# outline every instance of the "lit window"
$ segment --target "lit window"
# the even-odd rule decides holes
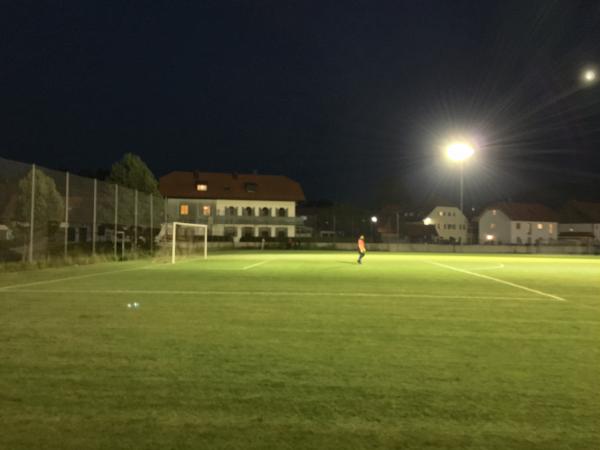
[[[490,225],[490,229],[495,229],[496,226],[495,223],[491,223]]]
[[[206,183],[196,183],[196,190],[199,191],[207,191],[208,187]]]
[[[544,229],[543,228],[543,224],[539,223],[537,225],[537,229],[540,230]]]
[[[210,206],[203,206],[202,208],[202,212],[204,216],[209,216],[211,214],[211,210]]]
[[[442,212],[441,210],[439,213],[440,216],[443,216],[444,214],[443,210]]]
[[[488,234],[486,236],[486,240],[490,241],[494,239],[494,235]]]
[[[553,233],[553,225],[551,222],[549,225],[549,233]]]
[[[495,210],[492,210],[492,215],[495,215],[493,216],[497,215],[497,210],[493,209]]]
[[[187,204],[180,204],[180,206],[179,211],[180,215],[188,215],[189,213],[189,205]]]

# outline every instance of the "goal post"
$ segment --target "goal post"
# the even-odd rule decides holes
[[[180,241],[184,233],[180,230],[192,230],[192,241],[195,241],[194,237],[198,234],[201,234],[203,237],[203,255],[204,259],[207,259],[207,248],[208,226],[204,224],[200,224],[181,222],[172,222],[172,249],[171,262],[173,265],[176,261],[176,253],[178,238],[178,228],[180,231]]]

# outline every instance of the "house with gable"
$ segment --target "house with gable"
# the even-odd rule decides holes
[[[535,203],[513,203],[505,202],[486,207],[479,218],[479,243],[512,244],[544,244],[553,242],[558,239],[558,215],[551,209],[541,204]]]
[[[423,220],[424,225],[433,225],[440,240],[457,243],[466,243],[468,235],[468,220],[458,207],[451,206],[436,206]]]
[[[207,224],[210,236],[224,236],[232,238],[251,237],[280,238],[295,237],[297,226],[303,225],[303,219],[296,216],[296,203],[306,199],[299,183],[285,176],[271,175],[201,172],[197,171],[174,171],[160,178],[159,183],[159,191],[166,199],[166,208],[168,221]]]

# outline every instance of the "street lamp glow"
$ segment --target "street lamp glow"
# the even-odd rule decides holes
[[[460,162],[465,160],[469,158],[474,154],[474,150],[472,146],[467,143],[461,142],[450,143],[446,149],[446,154],[451,160]]]
[[[378,219],[376,216],[372,216],[371,218],[371,222],[373,223],[377,223]]]
[[[430,217],[426,217],[423,221],[424,225],[430,225],[434,222],[433,221]]]

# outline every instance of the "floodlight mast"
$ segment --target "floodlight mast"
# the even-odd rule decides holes
[[[459,163],[460,175],[460,209],[461,213],[464,213],[464,162],[474,154],[475,150],[471,145],[465,142],[454,142],[446,147],[446,155],[451,160]]]

